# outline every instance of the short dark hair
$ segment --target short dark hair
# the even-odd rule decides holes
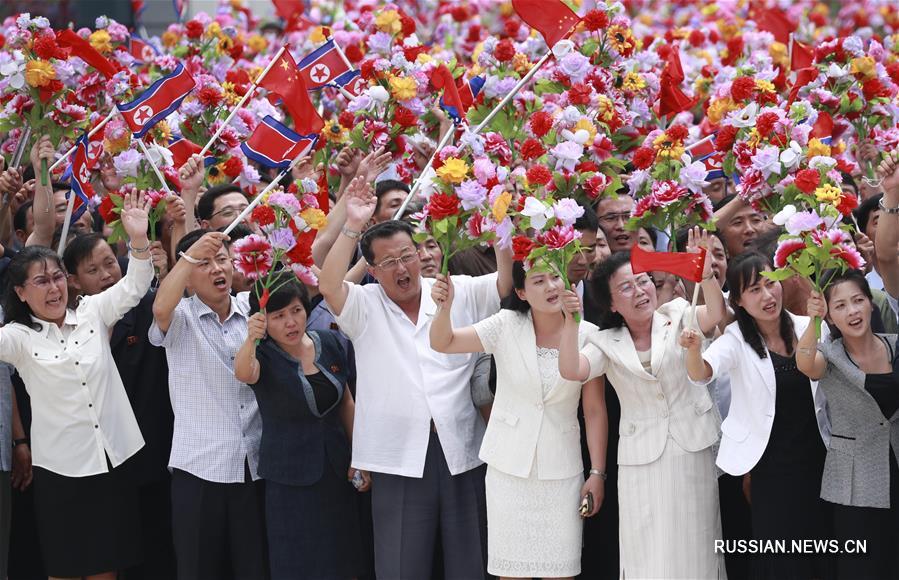
[[[68,242],[64,250],[63,257],[63,262],[67,271],[71,274],[76,274],[78,266],[84,261],[89,258],[91,254],[100,243],[106,243],[106,241],[100,233],[88,233],[86,234],[78,234],[72,240]]]
[[[582,216],[576,219],[574,225],[574,229],[580,231],[591,231],[596,232],[599,228],[599,220],[597,214],[592,208],[588,207],[581,203],[577,204],[585,210]]]
[[[18,230],[25,231],[27,227],[27,211],[33,207],[33,200],[28,200],[21,205],[16,211],[13,217],[13,226],[14,230]]]
[[[751,243],[749,249],[761,254],[770,260],[773,260],[780,236],[784,233],[785,229],[781,226],[767,230],[756,237]]]
[[[252,234],[254,232],[247,225],[243,223],[239,223],[234,227],[228,235],[230,240],[232,243],[236,241],[244,238]],[[222,232],[229,227],[227,226],[223,226],[216,231]]]
[[[399,233],[405,233],[413,240],[414,230],[412,226],[406,222],[401,220],[389,220],[373,226],[365,231],[360,240],[360,249],[364,258],[370,265],[374,265],[374,254],[372,248],[372,243],[378,239],[390,238]]]
[[[883,193],[879,193],[874,196],[867,198],[854,210],[856,219],[861,230],[860,233],[864,233],[870,220],[872,213],[879,208],[879,203],[883,196]]]
[[[717,212],[719,210],[725,206],[738,196],[735,194],[729,194],[724,197],[713,205],[713,211]]]
[[[675,235],[675,239],[677,251],[686,251],[689,233],[692,228],[687,226],[678,229]],[[709,231],[709,234],[717,238],[721,243],[724,248],[725,255],[727,255],[727,248],[722,236],[720,230]]]
[[[289,305],[295,298],[299,299],[307,315],[311,312],[312,306],[308,291],[290,270],[283,270],[275,275],[272,285],[276,290],[270,293],[266,308],[266,312],[274,312],[282,309]],[[250,313],[255,314],[261,311],[258,297],[264,290],[257,280],[249,296]]]
[[[599,263],[594,273],[593,284],[596,300],[599,310],[598,315],[599,325],[602,329],[619,328],[624,325],[624,318],[618,313],[611,310],[612,299],[611,280],[612,275],[625,265],[630,263],[630,251],[621,251],[613,253],[610,257]]]
[[[379,211],[382,198],[385,194],[391,191],[400,190],[407,194],[411,191],[408,185],[401,181],[390,179],[377,182],[375,189],[376,203],[375,212]]]
[[[11,260],[6,270],[5,275],[7,285],[3,301],[4,317],[7,323],[16,322],[35,330],[39,327],[31,319],[32,311],[29,305],[18,297],[15,288],[23,286],[28,278],[28,273],[32,264],[39,262],[48,263],[55,263],[61,270],[65,271],[65,267],[60,257],[50,248],[35,245],[26,247]]]
[[[214,212],[215,201],[220,197],[232,193],[239,193],[246,196],[240,186],[235,184],[225,184],[215,186],[210,188],[201,196],[197,205],[197,215],[199,219],[206,220],[211,219]]]
[[[207,233],[211,232],[214,230],[206,229],[198,229],[190,232],[183,236],[177,245],[176,250],[176,257],[180,255],[182,252],[186,252],[201,238]],[[230,248],[230,240],[225,240],[224,245],[226,248]]]

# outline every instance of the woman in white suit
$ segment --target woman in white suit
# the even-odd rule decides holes
[[[582,515],[591,516],[599,509],[604,493],[607,424],[603,385],[598,379],[584,385],[583,393],[588,445],[592,464],[588,478],[584,479],[577,412],[582,383],[560,379],[558,371],[558,347],[564,320],[580,310],[577,297],[568,300],[563,311],[564,286],[559,276],[542,268],[532,268],[528,273],[518,261],[513,268],[514,291],[500,312],[470,327],[453,330],[450,315],[453,296],[451,281],[440,275],[431,295],[439,308],[430,328],[431,347],[442,353],[488,352],[494,355],[497,372],[496,396],[479,456],[487,463],[486,496],[488,523],[488,572],[502,578],[572,578],[580,573],[582,526],[578,508],[586,495],[592,496],[592,509]],[[595,327],[585,322],[584,332]]]
[[[618,485],[620,513],[620,578],[725,578],[724,556],[714,553],[714,542],[722,538],[713,445],[718,441],[719,416],[707,389],[690,384],[677,341],[681,329],[689,323],[692,309],[687,301],[679,298],[658,307],[654,281],[646,274],[633,274],[629,253],[617,252],[600,265],[594,276],[598,302],[606,314],[602,331],[589,330],[579,351],[577,324],[566,323],[560,348],[560,373],[565,378],[579,382],[605,373],[617,392],[621,406]],[[726,313],[722,292],[711,270],[711,260],[706,260],[701,287],[706,304],[697,308],[696,321],[703,332],[711,332]],[[688,244],[692,249],[708,243],[708,234],[691,231]]]
[[[751,474],[751,512],[753,535],[756,540],[779,540],[827,538],[830,525],[825,503],[819,499],[829,427],[823,391],[797,369],[796,348],[798,338],[812,321],[806,317],[795,316],[783,309],[783,291],[780,283],[765,277],[763,273],[772,269],[770,260],[761,254],[751,252],[737,257],[728,267],[727,280],[730,304],[737,318],[705,352],[700,352],[700,337],[687,330],[680,341],[687,350],[686,365],[690,378],[698,384],[705,384],[717,376],[730,376],[732,398],[729,413],[722,426],[723,433],[717,463],[722,470],[733,475]],[[754,560],[751,569],[753,578],[821,578],[821,560],[812,556],[767,554]]]

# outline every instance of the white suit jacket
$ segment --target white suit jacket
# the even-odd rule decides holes
[[[680,298],[660,306],[653,315],[651,346],[651,375],[643,369],[629,331],[624,327],[593,332],[587,337],[587,346],[581,351],[590,361],[590,378],[606,374],[615,389],[621,403],[621,416],[619,432],[618,464],[623,465],[641,465],[651,463],[662,455],[669,435],[686,451],[695,452],[708,448],[718,440],[720,417],[706,387],[693,385],[686,374],[682,349],[677,342],[681,331],[683,319],[689,315],[690,303]]]
[[[497,372],[497,383],[495,399],[479,455],[480,459],[498,471],[522,478],[529,477],[536,457],[538,479],[565,479],[583,472],[583,466],[577,410],[581,392],[581,383],[558,378],[554,386],[545,396],[537,361],[536,339],[531,315],[504,309],[497,314],[474,325],[485,351],[494,355]],[[594,325],[582,321],[579,332],[582,345],[585,334],[596,329]]]
[[[736,321],[727,326],[723,335],[713,342],[703,354],[703,358],[713,369],[712,379],[718,376],[730,376],[731,402],[729,412],[722,426],[722,438],[716,464],[724,471],[733,475],[741,475],[750,471],[760,459],[766,448],[774,419],[776,395],[776,380],[771,356],[761,359],[744,339]],[[823,390],[819,389],[817,381],[810,381],[819,430],[826,445],[830,438],[830,430]],[[810,317],[791,315],[796,335],[801,337],[810,322]]]

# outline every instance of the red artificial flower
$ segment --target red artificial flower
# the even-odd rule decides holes
[[[397,106],[394,115],[393,121],[401,127],[406,128],[417,126],[418,118],[413,112],[406,108],[401,106]]]
[[[476,23],[474,23],[469,26],[466,41],[472,43],[476,43],[480,41],[481,37],[481,33],[482,29],[480,25]]]
[[[356,43],[352,43],[347,46],[344,50],[345,55],[351,63],[357,63],[364,58],[364,54],[360,46]]]
[[[290,263],[295,264],[300,264],[309,267],[313,266],[313,259],[311,251],[312,246],[315,236],[315,230],[311,230],[301,233],[297,237],[297,242],[291,250],[285,253],[285,256]]]
[[[375,68],[376,59],[366,59],[360,66],[360,72],[363,79],[367,80],[371,80],[376,78],[377,72]]]
[[[573,105],[589,105],[592,93],[592,89],[589,85],[582,83],[573,84],[568,93],[569,102]]]
[[[744,44],[742,36],[735,36],[727,41],[726,45],[727,47],[727,53],[726,57],[722,58],[722,64],[726,66],[733,66],[742,56],[744,48]]]
[[[464,22],[469,19],[469,13],[467,7],[463,5],[455,5],[451,10],[451,15],[454,21],[459,23]]]
[[[731,96],[734,101],[743,101],[751,98],[756,87],[755,80],[751,77],[743,76],[734,80],[731,87]]]
[[[516,52],[514,45],[510,39],[504,39],[497,44],[494,50],[494,57],[500,62],[507,62],[512,60]]]
[[[806,244],[803,240],[796,238],[790,238],[779,243],[776,249],[774,257],[774,262],[775,268],[782,268],[786,266],[788,258],[793,254],[806,248]]]
[[[577,239],[578,236],[572,225],[567,226],[557,226],[538,236],[538,242],[550,249],[560,249]]]
[[[672,141],[676,141],[683,142],[687,138],[689,134],[687,128],[682,125],[674,125],[666,130],[666,134],[668,138]]]
[[[536,185],[544,185],[548,183],[552,180],[552,174],[549,169],[542,165],[535,165],[528,169],[526,175],[529,182]]]
[[[222,100],[223,96],[216,86],[212,85],[205,85],[197,92],[197,98],[200,103],[206,107],[216,107]]]
[[[545,135],[552,129],[553,121],[552,116],[548,113],[544,111],[538,111],[531,116],[530,125],[532,131],[538,138],[542,138]]]
[[[200,38],[203,34],[204,30],[203,24],[196,20],[189,20],[185,25],[185,33],[189,39],[196,39]]]
[[[522,235],[513,236],[512,242],[513,256],[513,261],[523,262],[537,245],[532,239]]]
[[[636,169],[641,170],[649,168],[654,162],[656,155],[654,149],[647,147],[639,147],[634,153],[632,161],[633,164]]]
[[[798,172],[795,177],[794,184],[799,190],[808,195],[812,194],[818,186],[820,182],[820,176],[818,170],[808,169],[803,169]]]
[[[598,170],[598,166],[593,161],[587,160],[583,161],[576,165],[575,170],[576,173],[584,173],[595,172]]]
[[[835,256],[843,260],[849,269],[862,269],[865,265],[865,261],[860,252],[854,247],[843,244],[839,244],[831,249],[831,255]]]
[[[223,172],[229,177],[233,179],[239,176],[243,168],[243,163],[239,157],[231,156],[225,163],[223,167]]]
[[[524,160],[530,160],[535,159],[545,154],[546,150],[538,140],[531,138],[529,138],[521,144],[520,151],[521,155]]]
[[[592,200],[599,198],[611,182],[611,178],[604,174],[598,173],[589,179],[584,183],[583,187],[589,198]]]
[[[605,11],[594,9],[586,13],[583,19],[584,24],[588,31],[593,32],[604,29],[609,25],[609,20],[608,15]]]
[[[459,214],[461,209],[460,200],[456,195],[439,192],[434,192],[429,199],[427,207],[427,214],[434,221],[454,216]]]
[[[344,110],[338,117],[338,122],[340,126],[346,129],[352,129],[356,123],[356,119],[354,114],[348,110]]]
[[[504,29],[506,36],[513,38],[517,37],[521,28],[521,23],[516,20],[510,18],[505,20],[504,25]]]
[[[6,39],[4,35],[2,34],[0,34],[0,49],[3,49],[5,45]]]
[[[699,47],[703,45],[705,41],[705,35],[699,30],[694,29],[690,34],[688,38],[690,44],[694,47]]]
[[[38,58],[46,60],[57,57],[60,49],[56,41],[56,36],[51,32],[47,31],[36,36],[33,42],[33,50]]]
[[[240,59],[243,55],[244,49],[244,44],[238,39],[234,39],[233,45],[231,47],[228,51],[229,56],[236,61]]]
[[[98,208],[98,212],[106,224],[111,224],[119,218],[113,198],[113,196],[122,196],[116,192],[109,192],[103,199]]]
[[[844,216],[848,217],[852,212],[852,211],[858,207],[859,203],[858,198],[853,194],[843,191],[839,204],[837,206],[838,211]]]
[[[403,37],[409,36],[415,33],[416,29],[416,24],[414,19],[413,19],[407,14],[403,10],[399,10],[400,19],[401,25],[401,32]]]
[[[882,83],[879,79],[875,78],[865,82],[862,87],[863,94],[867,100],[871,100],[875,98],[887,98],[891,97],[889,88]]]
[[[250,280],[256,280],[268,273],[273,265],[273,256],[271,244],[263,236],[256,234],[252,234],[235,242],[232,246],[234,254],[234,265],[237,270]]]
[[[765,112],[758,116],[756,120],[756,127],[757,131],[760,136],[767,136],[773,132],[775,123],[778,121],[778,116],[772,112]]]
[[[895,84],[899,85],[899,61],[888,64],[886,67],[886,71],[887,73]],[[0,48],[2,48],[2,44],[0,44]]]
[[[245,94],[248,89],[251,82],[249,75],[245,69],[234,69],[232,68],[226,73],[225,80],[233,85],[236,93],[242,96]]]
[[[722,152],[730,151],[733,147],[736,137],[738,131],[737,127],[730,125],[726,125],[721,127],[715,139],[715,143],[717,151]]]
[[[46,86],[39,88],[39,98],[42,103],[46,103],[50,102],[55,94],[60,91],[63,90],[64,86],[61,81],[57,79],[52,79]]]

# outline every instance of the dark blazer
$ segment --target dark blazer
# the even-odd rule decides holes
[[[346,355],[334,331],[308,331],[316,350],[315,365],[337,390],[337,400],[331,408],[318,412],[313,391],[298,361],[282,350],[269,337],[262,341],[257,349],[260,372],[259,380],[250,386],[255,393],[263,425],[260,449],[259,473],[262,478],[287,485],[308,486],[320,481],[326,462],[341,479],[345,478],[350,465],[350,445],[337,410],[342,400],[347,379],[348,365]]]

